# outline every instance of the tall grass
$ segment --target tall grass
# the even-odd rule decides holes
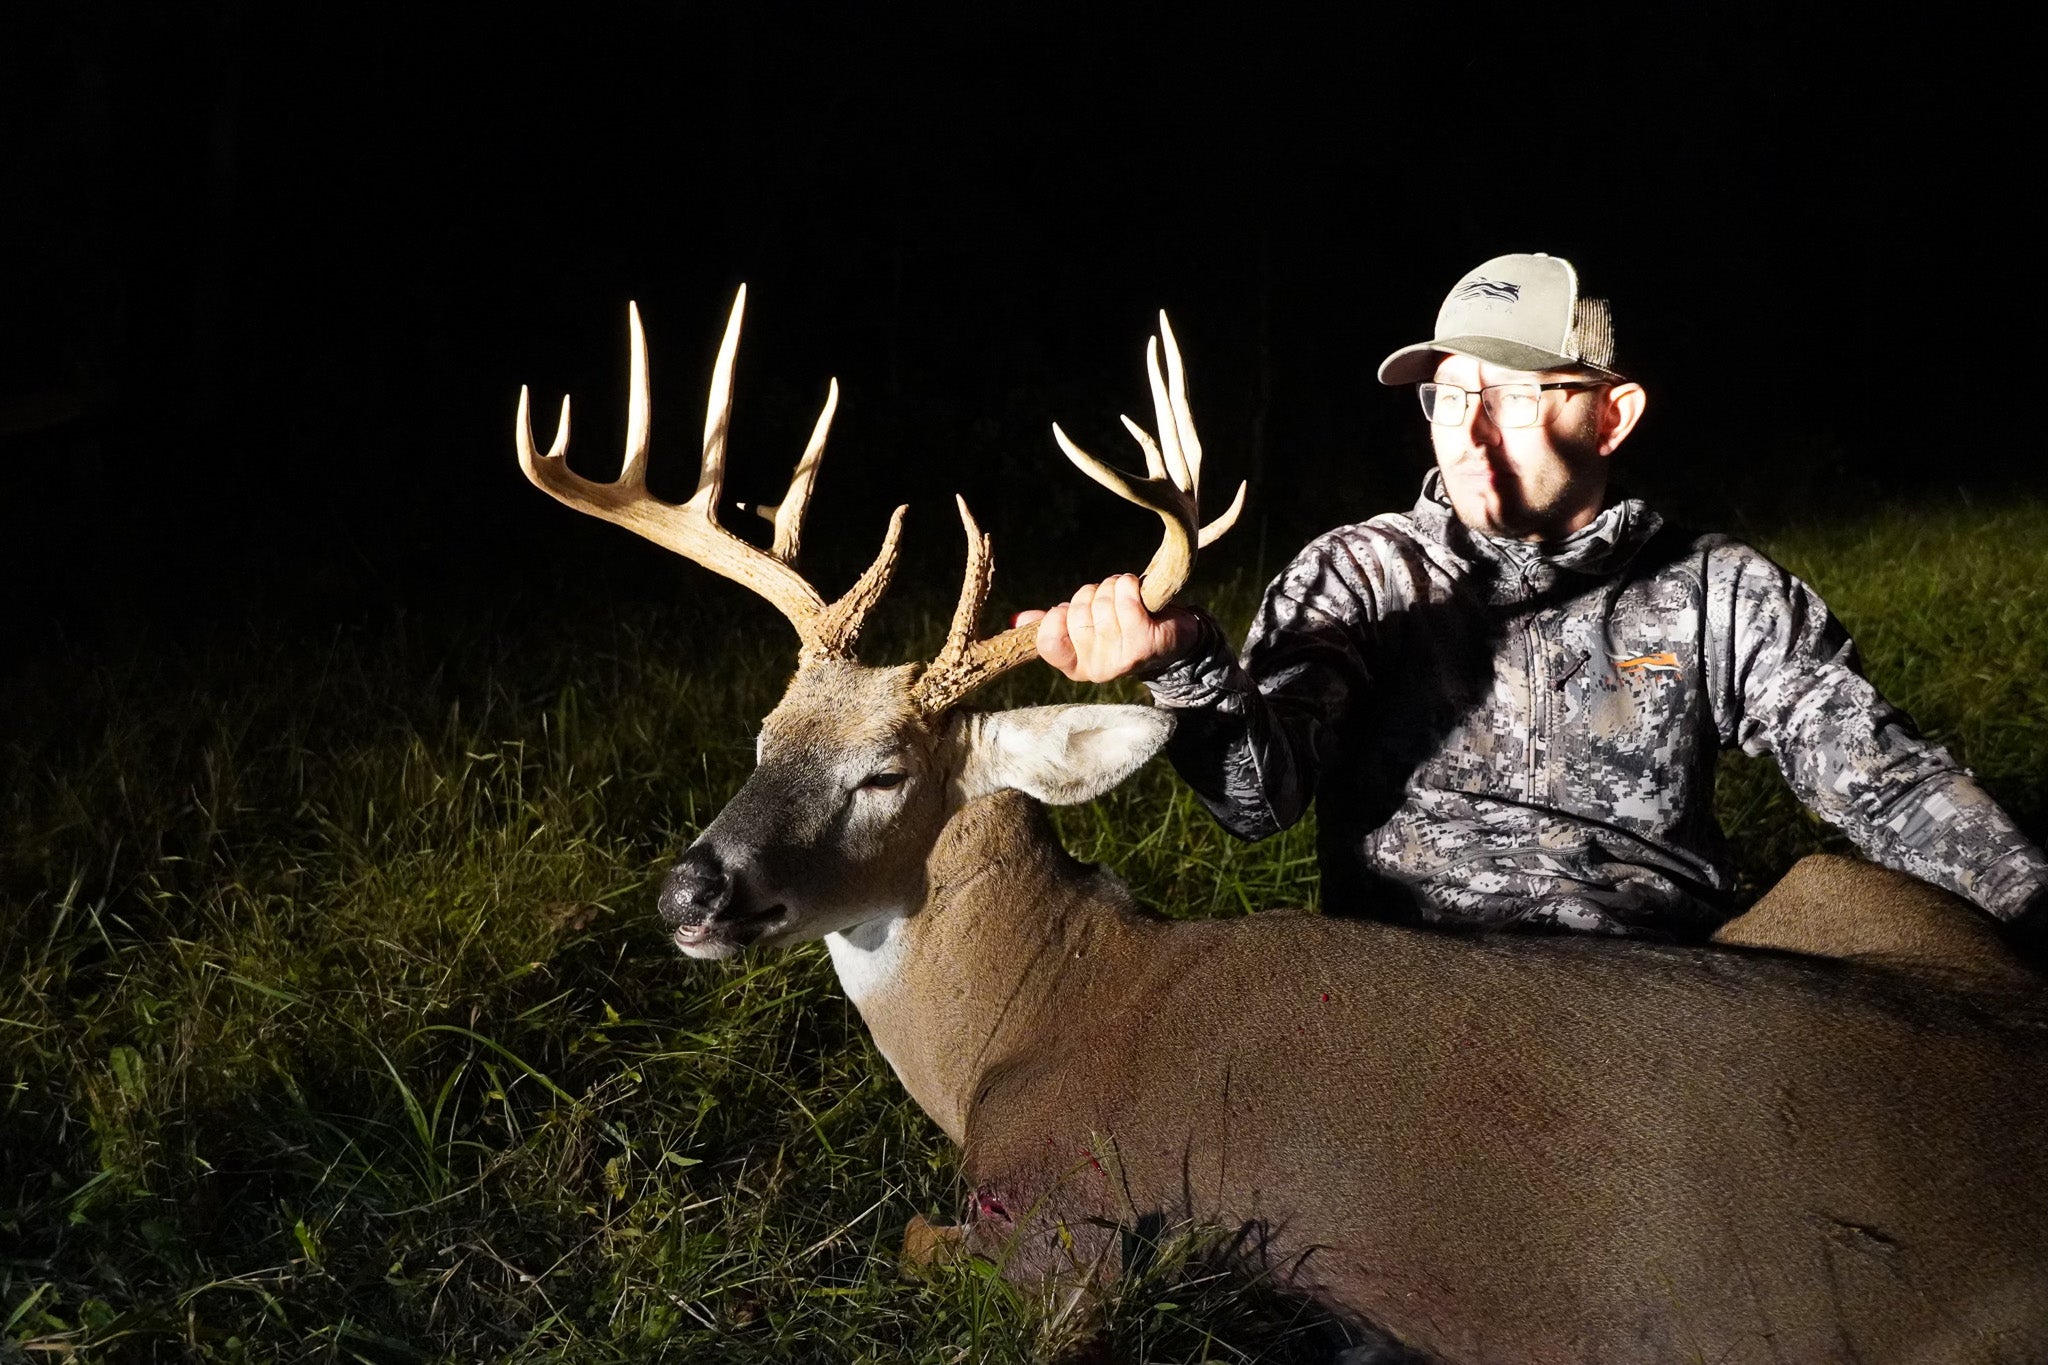
[[[1021,1361],[1053,1358],[1090,1334],[974,1264],[904,1275],[894,1252],[907,1216],[955,1211],[954,1155],[877,1058],[817,947],[716,965],[678,960],[649,913],[659,873],[747,774],[753,725],[787,677],[790,653],[774,620],[720,585],[692,607],[605,612],[568,600],[484,624],[400,620],[327,634],[138,641],[112,657],[53,656],[22,667],[10,693],[0,860],[0,1360]],[[1978,770],[2037,837],[2048,809],[2048,512],[1896,516],[1862,527],[1781,537],[1769,547],[1819,585],[1856,631],[1879,683]],[[1151,770],[1099,803],[1057,815],[1076,855],[1113,863],[1147,900],[1187,915],[1224,915],[1315,900],[1312,830],[1250,847],[1224,837],[1164,770]],[[1211,1272],[1196,1243],[1170,1245],[1117,1291],[1103,1349],[1136,1362],[1317,1360],[1328,1345],[1314,1318]],[[1792,805],[1765,764],[1730,764],[1721,803],[1750,879],[1759,884],[1829,836]],[[906,657],[937,631],[929,612],[892,616],[874,655]],[[1044,670],[1030,670],[984,704],[1076,695]],[[1253,594],[1240,586],[1220,598],[1241,623]]]

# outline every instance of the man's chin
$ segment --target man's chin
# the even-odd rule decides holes
[[[1485,508],[1457,509],[1459,521],[1470,530],[1497,539],[1519,539],[1519,531],[1515,523],[1500,514],[1497,509]]]
[[[1454,502],[1454,510],[1459,521],[1469,529],[1496,539],[1517,540],[1542,538],[1535,517],[1522,508],[1510,507],[1496,499],[1468,499],[1462,504]]]
[[[1456,481],[1448,481],[1451,504],[1457,520],[1469,529],[1492,536],[1507,534],[1501,529],[1505,518],[1505,510],[1490,481],[1467,476]]]

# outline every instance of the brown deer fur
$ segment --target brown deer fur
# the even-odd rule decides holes
[[[1178,924],[1144,913],[1111,876],[1068,860],[1032,802],[1005,792],[974,801],[951,819],[927,863],[931,896],[908,922],[898,980],[860,1005],[877,1043],[919,1102],[963,1147],[984,1250],[1017,1238],[1015,1269],[1028,1274],[1093,1258],[1107,1234],[1089,1220],[1204,1222],[1238,1230],[1275,1279],[1449,1361],[2016,1361],[2048,1358],[2047,1010],[2017,995],[1993,1006],[1885,970],[1695,948],[1529,938],[1472,939],[1297,913]]]

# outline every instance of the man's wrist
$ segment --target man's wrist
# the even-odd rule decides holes
[[[1143,659],[1129,671],[1128,676],[1142,682],[1150,681],[1191,659],[1197,658],[1211,647],[1211,624],[1206,614],[1194,608],[1171,607],[1165,610],[1172,613],[1172,631],[1179,639],[1173,647]],[[1161,621],[1168,619],[1162,611]]]
[[[1199,627],[1194,643],[1184,650],[1135,676],[1147,686],[1157,704],[1169,706],[1198,706],[1212,704],[1220,694],[1217,689],[1226,674],[1235,669],[1236,657],[1223,630],[1205,610],[1191,607],[1190,612]]]

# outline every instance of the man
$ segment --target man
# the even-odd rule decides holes
[[[1862,676],[1849,637],[1810,588],[1751,548],[1723,536],[1680,533],[1638,500],[1608,498],[1610,460],[1643,417],[1647,394],[1617,371],[1607,302],[1581,296],[1571,263],[1543,254],[1498,256],[1463,277],[1444,302],[1433,339],[1397,350],[1379,368],[1382,384],[1417,386],[1437,460],[1414,509],[1331,531],[1307,546],[1268,589],[1240,661],[1205,614],[1176,608],[1148,615],[1130,574],[1086,588],[1039,620],[1040,655],[1072,679],[1101,682],[1135,672],[1180,719],[1169,752],[1182,775],[1226,828],[1253,839],[1287,827],[1317,800],[1326,905],[1350,913],[1445,925],[1518,926],[1677,938],[1703,938],[1731,914],[1731,877],[1711,804],[1716,755],[1725,746],[1774,757],[1794,792],[1877,862],[1962,895],[2004,922],[2043,904],[2048,860],[1945,750],[1925,742]]]

